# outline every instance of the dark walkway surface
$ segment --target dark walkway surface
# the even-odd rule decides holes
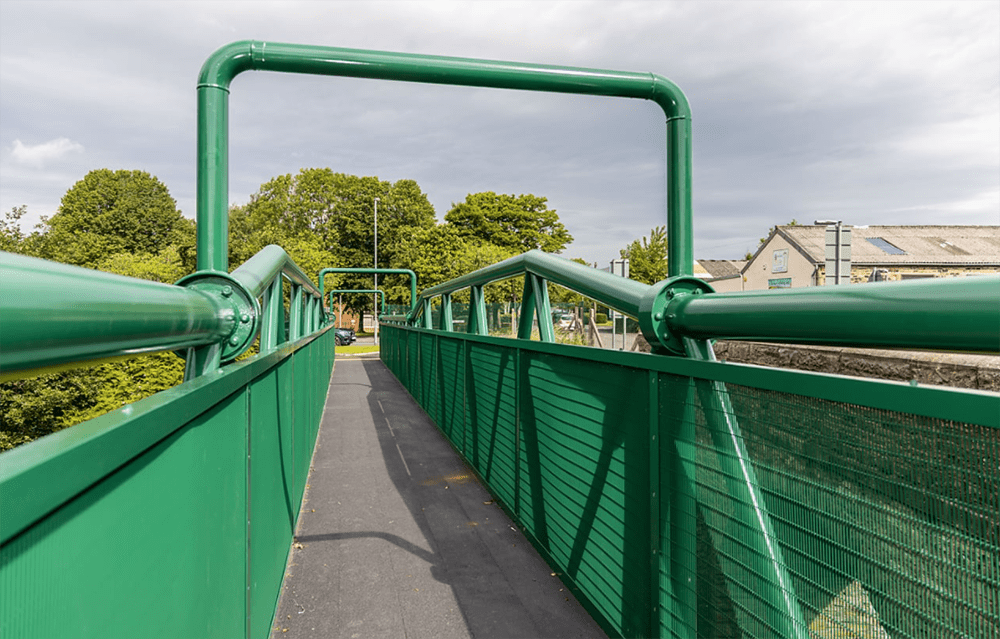
[[[512,523],[380,360],[337,358],[290,567],[271,638],[521,638],[606,637]]]

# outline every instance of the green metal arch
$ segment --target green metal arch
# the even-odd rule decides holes
[[[320,296],[321,300],[324,296],[324,283],[326,274],[399,274],[408,275],[410,279],[411,305],[411,315],[416,307],[418,278],[414,271],[407,269],[385,268],[379,268],[369,267],[365,268],[351,267],[328,267],[320,270],[318,275]]]
[[[225,271],[228,258],[228,105],[231,80],[247,69],[440,84],[607,96],[651,100],[658,104],[666,115],[667,177],[667,221],[671,276],[693,274],[691,207],[691,113],[685,94],[671,81],[655,74],[410,54],[242,40],[224,46],[211,55],[202,66],[198,84],[197,198],[198,270]]]

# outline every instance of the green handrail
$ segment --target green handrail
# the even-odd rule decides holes
[[[4,291],[0,298],[0,315],[3,319],[0,334],[0,380],[5,381],[39,373],[43,370],[134,355],[214,344],[228,338],[235,327],[237,318],[222,300],[200,291],[92,270],[9,253],[0,253],[0,277]]]
[[[529,273],[542,277],[546,280],[572,289],[605,305],[637,318],[642,299],[649,289],[648,285],[574,262],[564,258],[538,250],[531,250],[503,261],[426,289],[420,293],[418,299],[422,300],[473,286],[479,286]]]
[[[316,297],[322,297],[321,292],[308,276],[298,267],[287,253],[280,247],[276,245],[268,245],[249,259],[232,273],[233,277],[246,287],[250,293],[256,297],[262,295],[269,284],[280,274],[286,278],[295,285],[300,286]]]
[[[321,325],[321,292],[280,246],[268,245],[227,276],[224,272],[200,271],[181,279],[177,284],[204,292],[224,301],[231,307],[235,321],[233,330],[226,340],[220,343],[188,349],[184,378],[189,379],[215,370],[222,364],[233,360],[252,346],[259,333],[262,352],[275,348],[286,339],[294,341],[310,333]],[[282,282],[285,277],[291,282],[288,336],[284,334],[284,310]],[[263,296],[263,309],[257,298]]]
[[[874,283],[792,289],[677,296],[663,310],[668,330],[696,339],[732,339],[871,348],[893,348],[968,351],[991,353],[1000,352],[1000,276],[928,279],[904,282]]]
[[[666,113],[667,193],[667,223],[671,276],[679,276],[693,273],[691,209],[691,113],[685,96],[673,82],[653,74],[397,53],[254,41],[240,41],[224,46],[211,55],[203,65],[198,81],[197,222],[198,268],[202,271],[224,272],[228,258],[228,103],[231,81],[243,71],[260,70],[442,84],[623,97],[653,100]]]
[[[1000,353],[1000,276],[986,276],[767,291],[715,293],[709,284],[692,277],[671,278],[651,286],[604,272],[535,249],[422,291],[417,299],[421,305],[430,298],[528,273],[573,290],[638,320],[644,336],[657,351],[691,355],[683,342],[685,338],[699,340],[723,338],[816,345],[947,350],[989,353]]]
[[[187,352],[186,378],[197,377],[239,357],[261,335],[261,352],[272,350],[287,339],[297,339],[321,327],[320,291],[282,248],[272,245],[260,251],[232,273],[200,272],[184,277],[173,286],[14,254],[0,252],[0,274],[5,286],[0,301],[3,329],[0,333],[0,382],[82,364],[163,351]],[[284,336],[282,279],[290,280],[292,288],[290,335]]]

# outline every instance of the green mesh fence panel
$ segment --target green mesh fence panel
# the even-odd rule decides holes
[[[596,364],[580,368],[573,360],[542,354],[522,352],[521,417],[521,464],[518,518],[565,574],[590,595],[591,604],[626,636],[648,636],[649,614],[649,474],[647,432],[646,372]]]
[[[539,551],[610,635],[628,637],[862,639],[1000,638],[1000,395],[926,388],[639,354],[387,327],[382,357],[521,526]],[[965,422],[941,417],[953,414],[969,415]]]
[[[1000,488],[998,432],[995,428],[963,424],[795,395],[730,385],[727,389],[750,456],[811,637],[965,638],[1000,637],[1000,539]],[[699,584],[704,580],[701,597],[712,604],[699,608],[699,635],[707,637],[765,637],[774,631],[766,624],[767,613],[744,577],[755,563],[744,540],[748,526],[733,516],[734,509],[703,407],[696,401]]]
[[[468,419],[468,428],[465,445],[465,454],[496,495],[506,503],[514,504],[516,466],[515,381],[515,357],[516,349],[469,343],[467,347],[467,369],[468,379],[466,408]]]

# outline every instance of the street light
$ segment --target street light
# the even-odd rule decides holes
[[[375,197],[374,200],[374,268],[377,269],[378,251],[377,216],[378,210],[378,204],[381,198]],[[378,346],[378,295],[376,291],[373,296],[374,335],[374,344]],[[374,289],[378,291],[378,278],[377,271],[374,275]]]

